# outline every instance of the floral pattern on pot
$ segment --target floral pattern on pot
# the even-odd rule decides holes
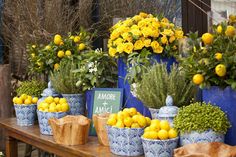
[[[144,129],[142,128],[119,128],[107,126],[108,137],[109,141],[110,149],[113,154],[125,156],[138,156],[143,154],[144,153],[143,150],[141,137],[144,131]]]
[[[48,135],[52,135],[52,130],[48,122],[49,119],[52,118],[56,118],[58,119],[63,117],[67,115],[67,112],[44,112],[37,110],[38,119],[40,131],[41,134]]]
[[[164,140],[159,140],[147,139],[142,137],[142,141],[145,157],[171,157],[173,156],[173,152],[175,148],[177,148],[179,138],[178,137],[176,138]]]
[[[220,134],[215,132],[212,130],[207,130],[209,131],[205,131],[201,133],[199,133],[195,131],[193,131],[189,133],[180,133],[180,145],[183,146],[189,144],[195,143],[210,142],[222,142],[223,144],[224,140],[225,135],[224,134]]]
[[[159,109],[151,108],[149,108],[152,118],[153,119],[158,119],[158,117]]]
[[[22,105],[15,104],[14,106],[16,114],[17,121],[17,125],[24,126],[29,126],[34,125],[34,123],[36,116],[36,112],[37,106],[36,104]]]
[[[70,107],[69,115],[84,115],[85,113],[85,99],[83,94],[62,94],[63,97],[66,98],[67,101]]]

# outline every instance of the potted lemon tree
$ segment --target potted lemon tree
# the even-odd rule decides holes
[[[190,33],[189,38],[190,36],[189,45],[190,45],[189,52],[187,57],[180,60],[181,65],[185,71],[188,78],[192,80],[195,84],[202,88],[202,100],[206,102],[211,102],[211,103],[221,107],[221,108],[228,116],[232,126],[229,130],[226,135],[226,140],[225,140],[227,144],[236,145],[236,138],[235,134],[236,130],[236,119],[234,115],[236,111],[234,102],[236,101],[236,72],[235,74],[236,66],[236,60],[235,56],[236,50],[236,33],[234,23],[235,25],[235,20],[231,18],[229,21],[221,23],[213,27],[213,33],[204,33],[200,39],[196,33]]]
[[[147,14],[142,12],[141,13],[125,20],[120,21],[110,28],[110,37],[108,41],[108,45],[109,51],[110,56],[118,58],[118,73],[119,77],[118,82],[118,87],[125,89],[125,105],[128,107],[136,107],[140,112],[145,113],[146,109],[141,102],[137,100],[135,96],[129,91],[131,91],[136,88],[136,82],[141,79],[141,74],[146,71],[146,67],[150,66],[153,60],[168,62],[168,68],[176,61],[173,57],[178,51],[178,40],[183,38],[183,31],[168,20],[168,19],[161,16],[157,17],[151,14]]]

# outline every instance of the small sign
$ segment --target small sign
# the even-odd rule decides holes
[[[123,89],[121,88],[94,88],[92,92],[91,105],[88,106],[88,117],[92,119],[92,115],[95,114],[108,113],[106,112],[112,113],[116,113],[121,109],[123,102]],[[96,135],[96,132],[93,123],[91,123],[90,131],[90,135]]]

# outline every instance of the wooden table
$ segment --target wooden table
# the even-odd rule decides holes
[[[55,143],[52,136],[47,136],[40,134],[39,127],[38,125],[31,126],[27,127],[22,127],[17,125],[16,120],[15,118],[8,118],[10,119],[5,119],[0,121],[0,127],[1,125],[5,129],[7,134],[6,141],[6,156],[9,157],[17,157],[17,140],[24,142],[46,151],[57,155],[63,157],[96,157],[94,156],[101,157],[117,157],[117,156],[111,153],[108,147],[101,146],[98,142],[97,138],[95,137],[89,137],[89,140],[87,144],[83,145],[74,146],[70,146],[60,145]]]

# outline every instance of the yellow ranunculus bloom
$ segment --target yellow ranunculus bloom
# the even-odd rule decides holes
[[[147,24],[146,23],[144,20],[142,20],[138,22],[138,26],[139,28],[143,28],[146,27]]]
[[[151,39],[147,39],[145,40],[144,41],[144,46],[146,47],[150,47],[151,45]]]
[[[144,46],[144,42],[143,44],[142,40],[137,40],[134,45],[134,50],[141,50]]]
[[[146,37],[151,36],[153,31],[151,31],[153,30],[148,27],[146,27],[141,31],[144,37]]]
[[[116,48],[117,52],[122,53],[124,50],[124,45],[125,44],[121,43],[117,46],[117,50]]]
[[[137,22],[143,19],[140,15],[135,15],[132,19],[136,21]]]
[[[174,37],[176,36],[171,36],[169,39],[170,44],[171,43],[174,42],[176,38]]]
[[[169,23],[169,20],[167,18],[163,18],[161,21],[161,22],[168,23]]]
[[[159,54],[163,52],[163,48],[164,47],[160,46],[155,49],[153,49],[154,52]]]
[[[151,36],[155,38],[159,37],[159,35],[160,35],[158,30],[153,30]]]
[[[138,25],[133,25],[132,24],[131,29],[139,29]]]
[[[128,53],[128,54],[132,53],[134,47],[132,43],[130,42],[126,43],[124,43],[124,52]]]
[[[184,34],[182,30],[175,30],[175,36],[178,40],[179,39],[183,38]]]
[[[157,41],[153,41],[151,44],[151,46],[153,50],[158,48],[160,46],[158,42]]]
[[[109,50],[109,55],[113,57],[115,57],[115,55],[117,52],[115,48],[110,47]]]
[[[166,36],[162,36],[164,37],[161,37],[161,43],[164,44],[168,44],[168,40]]]
[[[226,36],[233,37],[235,34],[235,30],[234,26],[227,26],[225,33]]]
[[[155,27],[153,28],[157,29],[161,26],[159,22],[157,21],[153,22],[152,23],[152,27]]]
[[[123,43],[123,39],[122,38],[118,38],[112,43],[116,46],[117,46],[122,43]]]
[[[136,36],[141,36],[142,34],[142,32],[138,29],[133,29],[132,28],[131,33]]]
[[[140,16],[144,18],[145,18],[149,15],[143,12],[140,12],[139,15]]]
[[[119,37],[120,34],[116,31],[115,30],[111,33],[110,38],[112,40],[113,40]]]
[[[130,26],[133,24],[133,20],[129,18],[127,18],[123,23],[124,25],[129,27]]]
[[[128,41],[131,42],[132,40],[132,36],[127,32],[126,32],[121,35],[124,40],[124,41]],[[119,38],[118,37],[118,39],[119,39]]]
[[[164,29],[164,30],[161,34],[168,36],[170,36],[174,35],[174,32],[170,29]]]

